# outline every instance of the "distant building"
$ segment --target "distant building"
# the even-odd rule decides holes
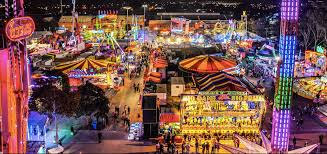
[[[132,24],[137,22],[137,24],[141,27],[143,27],[144,23],[144,16],[142,15],[138,15],[134,16],[134,20],[132,15],[128,15],[128,20],[127,17],[126,15],[111,15],[105,16],[106,15],[101,15],[99,16],[78,16],[78,28],[83,29],[95,29],[98,23],[100,25],[105,26],[109,24],[116,23],[117,27],[119,25],[125,25],[127,19],[128,21],[128,24],[132,25]],[[58,22],[59,27],[63,27],[67,30],[71,30],[72,28],[72,16],[62,16],[59,21],[59,24]]]

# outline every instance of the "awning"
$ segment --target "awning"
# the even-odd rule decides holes
[[[160,116],[160,122],[169,123],[175,123],[173,122],[179,123],[180,121],[180,116],[176,114],[172,113],[161,113]]]
[[[157,58],[154,63],[153,66],[156,68],[164,68],[168,66],[168,64],[167,60],[166,60],[162,58]]]
[[[69,73],[70,71],[78,69],[81,70],[87,70],[91,69],[95,70],[101,68],[105,68],[109,65],[107,64],[113,64],[113,62],[111,62],[104,60],[97,60],[89,58],[85,59],[70,62],[57,65],[54,69],[57,70],[59,70],[65,73]]]
[[[219,73],[205,75],[205,76],[194,77],[196,84],[200,91],[247,91],[247,88],[234,76],[230,74],[223,72],[217,72]]]

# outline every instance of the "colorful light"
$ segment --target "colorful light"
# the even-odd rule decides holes
[[[272,148],[274,152],[288,152],[289,138],[290,113],[292,98],[292,91],[294,74],[295,52],[297,44],[297,37],[296,37],[298,29],[298,14],[299,0],[282,0],[281,11],[281,29],[279,50],[280,54],[280,59],[278,69],[277,85],[276,87],[274,107],[273,118],[272,139]]]

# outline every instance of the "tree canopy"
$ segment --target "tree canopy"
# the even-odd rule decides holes
[[[86,84],[83,85],[78,88],[78,89],[80,96],[80,113],[87,115],[90,115],[96,111],[98,111],[101,115],[106,114],[109,110],[109,101],[107,97],[105,96],[105,92],[100,88],[87,81]]]
[[[62,114],[68,116],[72,116],[76,114],[78,107],[78,100],[74,99],[75,97],[70,93],[65,93],[64,91],[53,85],[47,84],[49,85],[42,85],[41,87],[35,88],[33,90],[29,104],[29,108],[34,111],[37,111],[43,113],[50,113],[54,111],[54,104],[56,109],[56,113]]]
[[[80,86],[77,91],[70,91],[66,92],[60,88],[52,84],[48,84],[41,82],[39,86],[33,88],[33,92],[30,99],[29,106],[30,110],[37,111],[43,113],[52,113],[54,110],[54,103],[56,107],[56,113],[68,116],[78,116],[78,117],[83,115],[90,116],[97,111],[97,115],[104,116],[109,110],[109,103],[108,99],[105,95],[105,92],[100,88],[96,86],[89,82],[86,82],[86,84]]]

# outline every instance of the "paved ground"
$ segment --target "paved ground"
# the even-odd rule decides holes
[[[97,135],[98,131],[92,131],[88,130],[86,131],[79,131],[79,132],[73,140],[71,145],[67,147],[64,153],[139,153],[154,152],[155,150],[155,146],[151,145],[146,145],[148,144],[143,142],[137,141],[128,141],[127,138],[127,133],[119,131],[102,131],[103,137],[102,143],[98,143],[97,139]]]
[[[154,152],[155,150],[154,144],[135,141],[128,141],[127,138],[128,134],[126,133],[125,128],[122,124],[114,125],[110,124],[103,132],[103,142],[99,144],[97,141],[97,131],[88,131],[90,130],[81,131],[76,135],[70,145],[66,147],[65,153],[137,153]],[[111,108],[111,112],[113,112],[115,107],[120,105],[120,113],[122,113],[125,105],[130,106],[131,110],[130,118],[132,122],[136,122],[141,120],[142,113],[141,112],[141,107],[139,104],[140,92],[135,92],[133,88],[134,83],[142,85],[143,74],[141,77],[132,79],[125,78],[125,85],[114,95],[116,96],[110,98]],[[297,143],[297,148],[302,147],[306,141],[310,144],[318,143],[319,141],[318,135],[322,134],[325,135],[324,142],[327,143],[327,129],[326,125],[320,122],[315,116],[308,116],[304,116],[304,123],[303,128],[297,129],[295,126],[295,121],[292,122],[291,129],[291,140],[295,135],[298,140]],[[310,101],[300,97],[296,97],[294,102],[301,104],[309,103]],[[321,145],[321,151],[327,151],[327,145]],[[232,141],[221,141],[226,144],[233,145]],[[251,77],[250,81],[256,85],[256,79]],[[226,153],[228,152],[220,148],[219,153]],[[191,147],[191,152],[195,152],[194,146]],[[293,147],[292,143],[290,143],[290,149],[294,148]],[[271,87],[264,87],[271,91]],[[141,116],[137,117],[139,113]],[[180,148],[177,149],[181,152]],[[200,147],[200,153],[202,150]],[[270,114],[272,113],[270,112],[267,113]],[[266,117],[270,117],[269,115]]]
[[[309,146],[311,144],[319,143],[319,135],[324,135],[323,143],[324,144],[320,146],[320,151],[323,152],[327,152],[327,124],[323,122],[319,119],[319,113],[315,113],[317,114],[311,115],[308,114],[303,116],[303,118],[304,122],[302,128],[300,128],[296,127],[296,120],[292,120],[291,122],[291,126],[290,133],[291,131],[290,142],[290,150],[294,149],[294,147],[292,141],[293,137],[297,138],[297,141],[296,148],[299,148],[304,146],[305,142],[308,142]],[[292,109],[294,112],[295,108],[303,109],[306,104],[310,104],[313,101],[299,96],[295,94],[293,98],[293,105]],[[270,125],[269,132],[271,128],[270,122],[269,118],[272,117],[268,115],[272,114],[272,112],[268,112],[266,116],[266,124]],[[274,91],[273,88],[268,86],[272,84],[264,84],[268,94]],[[255,85],[256,85],[258,79],[253,78],[249,78],[250,81]],[[298,118],[300,117],[295,117]]]
[[[138,122],[142,120],[141,118],[142,116],[141,111],[140,100],[140,96],[141,92],[135,92],[133,87],[134,83],[136,84],[140,84],[140,87],[142,87],[143,81],[143,75],[142,75],[138,78],[132,78],[134,79],[125,78],[125,85],[119,89],[119,90],[115,96],[111,98],[110,98],[111,112],[114,112],[115,106],[120,106],[120,114],[122,114],[125,105],[129,106],[131,110],[131,112],[130,116],[131,122]],[[140,114],[140,118],[138,118],[138,114]]]
[[[121,122],[118,124],[114,124],[110,123],[108,127],[101,131],[103,135],[103,141],[99,144],[97,140],[97,135],[98,131],[88,130],[80,130],[78,134],[76,134],[71,144],[66,147],[65,153],[136,153],[155,152],[155,146],[151,143],[147,143],[136,141],[128,141],[127,139],[128,135],[126,131],[126,127]],[[120,116],[124,110],[124,106],[126,105],[130,107],[131,111],[130,115],[131,123],[140,121],[142,117],[140,104],[139,105],[140,92],[135,92],[133,86],[134,83],[140,83],[140,86],[142,86],[143,75],[140,76],[142,77],[130,79],[125,77],[125,85],[119,89],[119,90],[113,97],[109,98],[110,100],[111,109],[110,112],[114,112],[115,106],[120,106]],[[137,117],[140,113],[141,117]]]

